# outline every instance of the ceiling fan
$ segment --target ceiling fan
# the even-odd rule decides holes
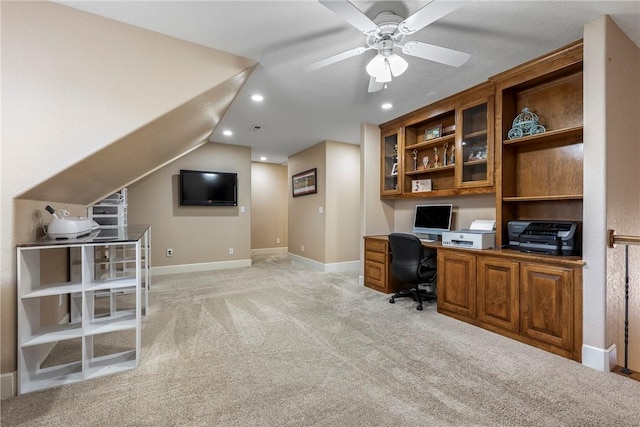
[[[370,77],[368,92],[375,92],[384,88],[385,84],[406,71],[408,64],[401,56],[393,52],[394,48],[399,48],[404,54],[456,67],[463,65],[471,56],[467,53],[419,41],[409,41],[403,44],[404,37],[415,33],[430,24],[459,8],[462,5],[450,2],[432,1],[406,19],[391,12],[382,12],[372,21],[349,1],[320,0],[320,3],[342,17],[366,36],[366,46],[361,46],[329,57],[305,66],[305,71],[312,71],[364,53],[369,50],[375,50],[379,53],[367,64],[366,70]]]

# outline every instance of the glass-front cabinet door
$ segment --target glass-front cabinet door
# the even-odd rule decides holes
[[[459,188],[493,186],[493,166],[494,162],[493,135],[493,99],[463,108],[458,109],[458,118],[459,128],[457,146],[461,158],[456,160],[457,167],[456,172],[456,183]]]
[[[383,133],[381,137],[381,196],[396,195],[400,194],[401,189],[400,186],[399,174],[402,163],[402,152],[399,150],[401,130],[396,128],[395,130]]]

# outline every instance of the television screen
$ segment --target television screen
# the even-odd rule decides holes
[[[418,234],[441,235],[443,231],[450,231],[452,212],[452,204],[439,204],[437,205],[416,205],[414,217],[413,232]]]
[[[226,172],[215,172],[184,170],[180,170],[180,205],[185,206],[237,206],[237,174]]]

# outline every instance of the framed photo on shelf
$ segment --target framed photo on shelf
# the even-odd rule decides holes
[[[439,124],[439,125],[426,129],[425,134],[425,139],[426,141],[441,137],[442,135],[442,124]]]
[[[391,174],[393,176],[399,175],[398,174],[398,167],[397,163],[395,163],[392,165]]]
[[[412,180],[412,192],[414,193],[419,192],[432,191],[432,184],[431,179],[423,179],[419,180]]]
[[[317,168],[315,168],[293,175],[292,176],[292,193],[293,197],[294,197],[317,193]]]

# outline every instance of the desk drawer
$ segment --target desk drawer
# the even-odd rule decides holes
[[[386,253],[378,252],[367,251],[366,254],[366,259],[369,260],[381,263],[385,263],[386,261]]]
[[[378,241],[370,239],[366,240],[366,246],[365,251],[367,252],[371,251],[376,252],[386,253],[386,248],[387,244],[383,241]]]

